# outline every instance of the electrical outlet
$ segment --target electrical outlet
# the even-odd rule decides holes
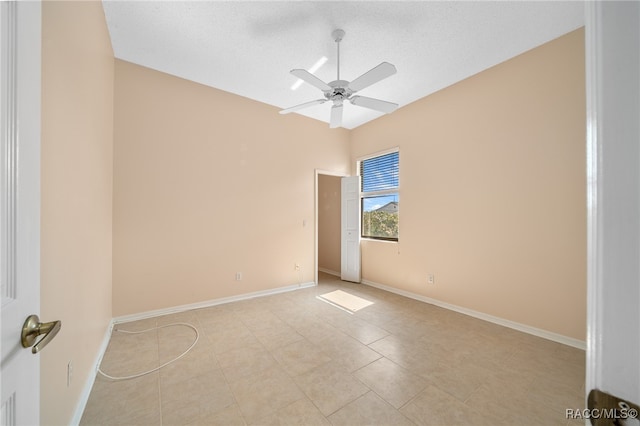
[[[299,271],[300,269],[300,265],[297,263],[295,263],[294,267],[296,271]]]
[[[428,284],[434,284],[435,282],[435,278],[433,273],[429,273],[427,277],[427,280]]]
[[[236,277],[235,275],[236,281],[241,281],[242,279],[242,272],[236,272]]]
[[[72,381],[73,371],[73,363],[71,360],[68,362],[67,369],[67,387],[70,387]]]

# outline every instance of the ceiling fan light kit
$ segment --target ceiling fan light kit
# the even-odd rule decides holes
[[[354,105],[371,109],[385,113],[391,113],[397,108],[398,104],[377,99],[361,96],[354,94],[396,73],[395,66],[387,62],[383,62],[351,82],[340,79],[340,43],[344,37],[345,33],[342,29],[337,29],[332,32],[332,36],[337,46],[337,77],[334,81],[326,83],[305,69],[294,69],[289,73],[321,90],[325,97],[288,108],[280,111],[280,114],[286,114],[329,101],[333,102],[330,118],[330,128],[336,128],[342,126],[343,106],[345,99]]]

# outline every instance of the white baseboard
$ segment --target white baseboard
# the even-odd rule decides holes
[[[462,307],[396,288],[367,280],[361,280],[363,284],[404,296],[409,298],[427,303],[476,318],[513,329],[553,341],[580,349],[586,350],[586,342],[573,338],[512,321],[497,317],[477,311]]]
[[[127,322],[207,307],[292,291],[315,286],[314,281],[301,284],[250,293],[229,297],[145,312],[137,314],[122,316],[112,319],[106,332],[96,358],[94,371],[88,377],[77,405],[71,424],[75,426],[79,424],[89,398],[95,379],[97,370],[101,362],[108,345],[112,329],[115,324]],[[362,284],[377,288],[440,307],[503,326],[583,350],[586,350],[586,342],[551,332],[476,311],[382,284],[367,280],[361,280]],[[337,272],[321,268],[317,270],[333,275],[340,276]]]
[[[308,282],[290,286],[244,294],[240,295],[173,307],[113,318],[110,323],[98,352],[92,374],[89,375],[79,399],[70,425],[76,426],[79,425],[95,381],[97,371],[107,348],[113,327],[116,324],[181,312],[193,309],[203,308],[238,301],[282,293],[315,286],[315,282]]]
[[[268,296],[315,286],[315,282],[308,282],[306,283],[296,284],[284,287],[243,294],[224,298],[214,299],[206,301],[172,307],[117,317],[113,319],[114,324],[128,322],[182,312],[195,309],[199,309],[228,303],[250,299],[258,297]]]
[[[95,368],[90,372],[81,393],[73,416],[70,425],[77,426],[79,425],[91,392],[92,388],[94,384],[97,372],[97,369],[101,362],[108,345],[113,327],[115,321],[111,320],[104,335],[94,364]]]
[[[319,267],[318,270],[318,271],[338,277],[342,276],[341,275],[341,273],[339,272],[324,268]]]

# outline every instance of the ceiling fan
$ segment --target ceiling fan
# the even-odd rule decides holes
[[[291,74],[323,91],[324,98],[308,102],[282,110],[279,114],[285,114],[329,101],[333,102],[330,118],[330,128],[336,128],[341,126],[343,113],[343,102],[347,100],[355,105],[386,113],[391,113],[397,108],[398,104],[377,99],[356,95],[355,93],[396,73],[395,66],[387,62],[383,62],[352,81],[340,80],[340,44],[345,34],[344,30],[339,29],[332,31],[332,36],[337,45],[337,80],[326,83],[305,69],[295,69],[290,71]]]

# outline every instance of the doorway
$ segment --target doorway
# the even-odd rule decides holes
[[[341,263],[341,178],[345,176],[339,173],[316,170],[315,188],[316,200],[315,223],[316,227],[315,250],[315,282],[318,283],[318,271],[340,277]]]

